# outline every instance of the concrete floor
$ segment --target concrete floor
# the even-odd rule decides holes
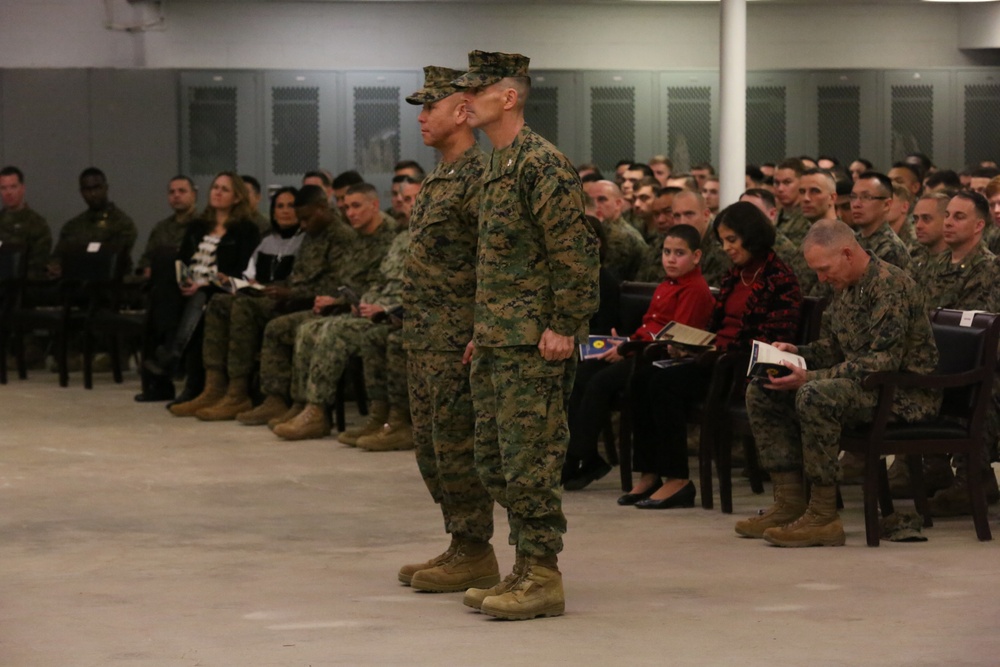
[[[398,565],[437,554],[446,544],[439,514],[424,488],[410,452],[369,453],[341,446],[333,440],[281,443],[266,429],[173,418],[158,404],[134,404],[135,377],[118,387],[102,374],[89,392],[75,373],[70,389],[59,389],[54,375],[35,371],[31,379],[0,387],[0,663],[3,667],[410,665],[878,665],[923,666],[1000,664],[1000,541],[978,543],[970,519],[940,520],[922,544],[885,543],[878,549],[865,547],[858,487],[845,489],[848,544],[843,548],[784,550],[734,536],[733,521],[767,503],[738,481],[734,517],[698,508],[653,512],[618,507],[615,474],[564,500],[570,528],[560,563],[568,596],[565,617],[516,623],[491,620],[461,605],[459,594],[418,594],[396,583]],[[500,568],[508,571],[513,560],[502,515],[497,512]],[[991,525],[1000,539],[1000,523],[993,514]]]

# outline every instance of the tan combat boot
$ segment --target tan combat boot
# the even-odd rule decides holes
[[[565,603],[561,574],[558,569],[556,555],[544,557],[526,556],[524,572],[520,578],[507,592],[484,599],[480,608],[481,613],[508,620],[528,620],[539,617],[559,616],[564,613]]]
[[[932,517],[944,517],[967,516],[972,514],[972,505],[969,497],[968,482],[968,468],[966,462],[960,457],[957,464],[954,480],[950,486],[935,493],[929,501],[929,510]],[[982,487],[988,504],[995,504],[998,500],[999,493],[996,477],[991,467],[982,471],[983,479]]]
[[[845,544],[845,533],[836,506],[837,485],[812,485],[809,505],[804,514],[797,520],[783,527],[775,527],[767,529],[763,536],[766,541],[777,546],[787,547],[840,546]]]
[[[806,507],[801,472],[773,472],[771,476],[773,485],[774,504],[761,515],[738,521],[735,526],[735,530],[739,535],[751,538],[762,538],[766,529],[783,526],[799,518],[806,511]]]
[[[304,403],[295,402],[284,412],[281,415],[269,420],[267,423],[268,427],[272,430],[278,425],[290,421],[296,417],[306,408]]]
[[[260,426],[268,424],[269,420],[279,417],[289,410],[283,397],[272,395],[268,395],[260,405],[248,411],[238,414],[236,418],[240,423],[250,426]]]
[[[356,442],[357,447],[370,451],[388,451],[413,449],[412,428],[408,411],[394,407],[390,409],[387,421],[379,430],[374,433],[359,437]]]
[[[227,382],[225,372],[218,370],[207,369],[204,388],[200,395],[189,401],[170,406],[169,410],[174,416],[185,417],[194,416],[197,411],[213,405],[223,399],[227,391]]]
[[[405,585],[410,585],[413,576],[416,572],[427,569],[433,568],[447,561],[454,555],[459,543],[456,538],[452,538],[451,542],[446,551],[439,555],[422,563],[408,564],[401,567],[398,574],[398,580]]]
[[[356,446],[359,438],[377,432],[382,428],[388,417],[388,404],[384,401],[372,401],[370,406],[368,418],[361,426],[349,428],[340,434],[338,438],[340,443],[351,446]]]
[[[286,440],[294,440],[317,439],[327,436],[331,433],[331,425],[325,410],[323,406],[309,403],[293,420],[276,425],[273,433]]]
[[[248,382],[247,378],[231,378],[227,392],[221,400],[210,406],[201,409],[195,412],[195,416],[202,421],[223,421],[234,420],[238,414],[250,410],[253,406],[247,390]]]
[[[449,592],[464,591],[470,588],[490,587],[500,583],[499,570],[493,547],[487,542],[460,541],[456,550],[451,558],[437,566],[417,571],[412,577],[410,584],[413,589],[431,592]]]
[[[510,590],[520,579],[524,572],[526,563],[526,558],[522,553],[517,553],[512,572],[505,577],[501,582],[489,588],[469,588],[466,592],[463,599],[463,604],[476,609],[480,609],[484,600],[488,597],[500,595]]]

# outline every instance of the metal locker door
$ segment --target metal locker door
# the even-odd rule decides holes
[[[1000,70],[971,70],[956,72],[958,97],[961,108],[960,116],[951,125],[958,136],[953,137],[953,144],[961,149],[961,162],[956,161],[950,166],[959,172],[962,167],[975,165],[984,160],[1000,160],[1000,131],[998,131],[998,119],[1000,119]]]
[[[907,154],[917,152],[927,154],[935,163],[952,164],[953,160],[947,119],[954,113],[950,110],[953,106],[949,71],[909,71],[888,71],[883,74],[882,94],[886,111],[883,120],[884,133],[881,162],[887,171],[892,163],[903,160]]]
[[[605,175],[613,174],[616,163],[621,159],[642,160],[653,154],[653,120],[657,115],[656,103],[652,91],[653,72],[584,72],[583,77],[584,86],[583,121],[582,126],[584,134],[583,148],[590,161],[596,163]]]
[[[653,154],[664,154],[672,160],[674,172],[689,172],[692,165],[708,162],[718,166],[719,152],[719,76],[717,71],[703,72],[666,72],[660,74],[660,142],[654,147]]]
[[[804,116],[807,151],[814,156],[827,155],[837,158],[845,168],[859,156],[873,161],[879,153],[880,106],[879,102],[877,73],[873,71],[811,72],[808,77],[806,98],[807,110]]]

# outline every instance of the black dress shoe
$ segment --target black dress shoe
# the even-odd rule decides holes
[[[582,490],[591,483],[606,476],[613,468],[600,457],[596,461],[590,462],[585,462],[577,474],[567,479],[564,483],[564,489],[569,491]]]
[[[647,499],[662,486],[662,481],[658,481],[657,483],[642,493],[631,494],[633,493],[627,493],[621,496],[617,499],[617,503],[622,506],[634,505],[638,502]]]
[[[640,509],[667,509],[677,507],[693,507],[696,494],[696,488],[692,481],[689,480],[686,485],[672,495],[666,498],[657,500],[647,499],[637,502],[634,506]]]
[[[175,395],[173,388],[168,391],[164,390],[150,390],[148,389],[134,396],[134,400],[137,402],[150,402],[171,401],[174,399]]]

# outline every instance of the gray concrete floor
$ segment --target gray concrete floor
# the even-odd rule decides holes
[[[59,389],[54,375],[39,372],[0,388],[0,666],[127,666],[512,665],[995,665],[1000,663],[1000,541],[978,543],[969,519],[940,520],[925,543],[865,547],[858,487],[845,489],[848,544],[842,548],[784,550],[734,536],[733,520],[766,504],[738,480],[734,516],[698,508],[653,512],[618,507],[616,473],[564,499],[570,527],[561,561],[567,595],[566,616],[520,623],[491,620],[461,605],[460,595],[417,594],[395,581],[399,565],[440,553],[447,543],[438,511],[429,499],[410,452],[369,453],[341,446],[333,440],[281,443],[266,429],[174,418],[159,404],[134,404],[135,377],[118,387],[102,374],[90,392],[76,373],[69,389]],[[503,516],[497,512],[497,546],[502,570],[513,564]],[[993,514],[991,524],[1000,539],[1000,523]]]

